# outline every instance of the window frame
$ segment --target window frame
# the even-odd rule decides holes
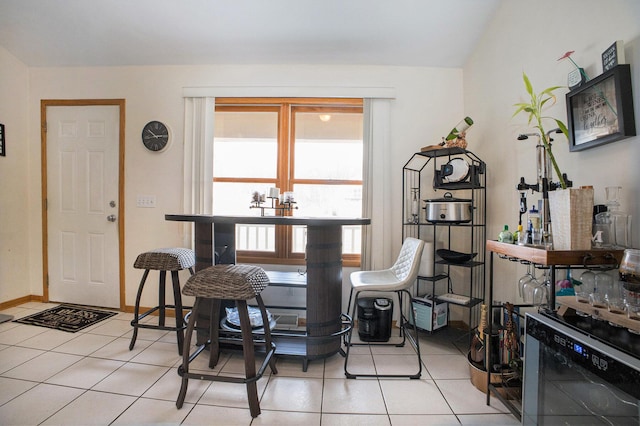
[[[278,134],[277,139],[278,149],[276,178],[250,178],[216,177],[214,172],[213,182],[235,182],[268,183],[280,188],[281,192],[292,191],[294,184],[352,185],[363,185],[363,180],[295,179],[294,175],[295,125],[294,112],[343,113],[364,113],[363,99],[359,98],[230,98],[224,97],[215,99],[215,112],[221,111],[238,112],[242,111],[253,112],[261,112],[265,111],[278,113]],[[291,253],[292,225],[275,225],[275,252],[251,251],[236,251],[237,260],[242,263],[286,264],[301,265],[306,264],[304,253]],[[361,254],[343,254],[343,266],[360,266]],[[284,214],[291,215],[291,211]]]

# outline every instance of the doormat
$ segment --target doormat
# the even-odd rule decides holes
[[[74,333],[97,323],[117,314],[117,312],[112,312],[76,306],[65,305],[62,305],[22,318],[14,320],[14,322],[56,329],[68,332]]]

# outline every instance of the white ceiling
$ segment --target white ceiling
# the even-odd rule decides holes
[[[201,64],[336,64],[462,67],[494,13],[501,0],[0,0],[0,45],[27,65],[33,67],[58,66],[192,65]]]

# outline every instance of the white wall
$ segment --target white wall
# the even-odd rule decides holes
[[[640,3],[636,0],[539,0],[535,2],[520,0],[503,1],[493,20],[464,69],[465,113],[473,117],[477,123],[470,132],[470,137],[477,141],[477,152],[488,164],[488,238],[495,238],[505,223],[514,228],[518,222],[519,194],[515,187],[523,175],[529,183],[535,183],[535,146],[533,142],[516,141],[517,134],[530,132],[524,116],[512,118],[515,103],[527,100],[521,73],[526,72],[537,92],[553,85],[567,85],[567,73],[575,67],[567,60],[557,61],[565,52],[574,50],[573,59],[593,78],[602,72],[601,53],[616,40],[624,40],[626,60],[631,66],[637,131],[640,131]],[[577,186],[594,185],[596,203],[604,203],[604,187],[618,185],[623,187],[621,208],[633,214],[633,247],[640,247],[640,169],[637,162],[640,157],[640,137],[633,137],[580,152],[570,152],[565,138],[560,136],[553,146],[553,151],[561,168]],[[512,262],[498,261],[496,265],[496,300],[515,301],[517,279],[524,273],[524,267]],[[564,90],[560,89],[558,103],[548,114],[566,121]],[[533,199],[529,191],[529,206]]]
[[[393,175],[392,187],[399,188],[387,202],[394,204],[392,226],[396,235],[391,253],[397,253],[401,243],[401,199],[402,167],[412,153],[424,146],[437,142],[463,114],[462,69],[342,66],[212,66],[170,67],[57,68],[30,68],[28,104],[28,156],[35,165],[40,163],[40,99],[126,98],[125,226],[126,304],[133,305],[140,273],[131,266],[140,252],[156,247],[182,244],[183,224],[164,221],[164,213],[182,212],[182,143],[184,112],[182,95],[184,87],[230,86],[302,86],[395,87],[396,98],[393,102],[391,130],[393,149],[390,159]],[[40,169],[33,169],[30,175],[29,195],[31,212],[24,225],[32,231],[29,247],[25,252],[33,272],[28,280],[8,279],[9,285],[19,288],[23,294],[42,295],[41,272]],[[155,119],[163,121],[171,127],[174,139],[169,150],[159,154],[147,152],[140,141],[140,133],[144,123]],[[157,195],[157,209],[143,209],[134,207],[137,194]]]
[[[0,158],[0,302],[15,299],[29,294],[31,278],[38,276],[33,274],[29,246],[31,228],[25,218],[34,207],[28,202],[33,195],[28,189],[33,170],[39,171],[39,164],[34,165],[30,158],[29,143],[27,136],[27,122],[28,68],[0,46],[0,123],[5,124],[6,142],[6,156]],[[35,253],[35,257],[41,257],[40,253]]]

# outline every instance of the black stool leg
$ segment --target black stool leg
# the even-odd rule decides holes
[[[146,269],[143,274],[138,290],[134,310],[134,319],[130,322],[133,328],[133,332],[131,341],[129,347],[130,350],[132,350],[135,344],[137,338],[139,317],[140,302],[143,289],[146,280],[149,273],[149,269]]]
[[[248,312],[247,304],[245,300],[236,300],[236,304],[238,311],[240,320],[242,337],[245,366],[245,374],[248,399],[251,416],[255,419],[261,412],[259,404],[257,389],[257,385],[255,380],[247,380],[256,377],[255,354],[252,330]],[[267,322],[266,328],[269,327]]]
[[[179,355],[182,355],[183,344],[184,340],[184,321],[181,297],[181,293],[179,280],[178,271],[171,271],[172,279],[174,299],[174,305],[176,324],[176,329]]]
[[[261,313],[263,324],[264,329],[265,351],[268,355],[273,346],[271,337],[270,326],[265,306],[262,299],[260,294],[256,295],[256,300]],[[269,361],[269,365],[271,370],[273,374],[277,374],[277,370],[276,366],[275,357],[272,356]]]
[[[220,326],[219,321],[221,305],[221,299],[210,299],[211,305],[209,327],[210,351],[209,368],[214,369],[219,360],[220,349],[219,336],[219,328]]]
[[[354,291],[352,287],[349,299],[349,303],[350,305],[353,295],[353,305],[351,317],[351,327],[348,333],[347,332],[346,350],[344,366],[345,375],[349,380],[357,377],[348,371],[348,363],[350,351],[352,338],[354,330],[357,311],[357,307],[359,292],[356,291],[354,296]],[[349,306],[348,304],[347,310],[349,310]]]
[[[166,271],[162,270],[158,272],[160,273],[159,282],[159,326],[163,327],[165,326],[166,302]]]
[[[176,403],[177,408],[180,409],[184,402],[188,386],[188,378],[190,355],[190,344],[193,332],[195,327],[199,304],[200,304],[200,298],[196,298],[188,323],[186,330],[184,344],[182,351],[183,362],[181,367],[179,367],[179,373],[181,373],[182,379],[181,388]]]

